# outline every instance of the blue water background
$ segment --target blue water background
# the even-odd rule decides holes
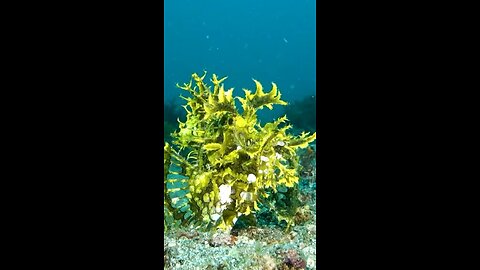
[[[185,103],[177,96],[184,91],[175,87],[176,82],[182,84],[189,81],[193,72],[203,75],[203,69],[208,72],[208,79],[214,73],[221,77],[228,76],[225,84],[226,90],[234,86],[234,95],[243,95],[242,88],[256,89],[252,78],[260,81],[268,92],[271,88],[271,82],[275,82],[282,94],[283,99],[290,102],[314,95],[317,87],[316,72],[316,0],[240,0],[236,1],[216,0],[195,1],[191,0],[166,0],[164,5],[165,9],[164,68],[164,97],[166,102]],[[282,114],[282,109],[275,109],[275,111],[263,113],[262,118],[268,120]]]

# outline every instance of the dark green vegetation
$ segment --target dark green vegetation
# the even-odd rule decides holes
[[[185,119],[185,111],[177,104],[176,104],[174,100],[169,101],[171,102],[165,103],[164,104],[164,140],[171,143],[172,139],[171,135],[174,131],[178,129],[178,119]]]
[[[290,121],[296,129],[304,130],[310,132],[316,132],[316,96],[308,96],[298,101],[294,101],[291,105],[285,107],[285,112],[288,116]]]

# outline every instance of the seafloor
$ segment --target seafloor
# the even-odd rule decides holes
[[[313,166],[305,166],[301,172],[300,189],[301,199],[304,204],[296,214],[296,225],[288,232],[278,226],[268,226],[248,227],[243,229],[233,230],[229,233],[217,232],[201,232],[186,228],[178,229],[173,229],[164,233],[164,269],[196,269],[203,270],[226,269],[279,270],[316,269],[316,169],[314,155],[310,154],[308,162]],[[309,151],[305,151],[301,157],[305,159]]]

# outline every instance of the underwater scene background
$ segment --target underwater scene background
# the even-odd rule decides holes
[[[319,89],[316,80],[316,2],[312,0],[274,0],[213,1],[166,0],[164,4],[164,101],[164,166],[165,170],[164,181],[165,226],[164,233],[164,269],[317,269],[316,257],[316,93]],[[244,87],[250,94],[243,92]]]

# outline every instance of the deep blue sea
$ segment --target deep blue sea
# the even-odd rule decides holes
[[[189,82],[192,73],[203,74],[203,69],[208,72],[208,79],[214,73],[220,77],[229,76],[225,83],[225,89],[234,87],[234,95],[243,95],[242,88],[255,89],[253,78],[261,82],[267,92],[271,89],[271,81],[276,83],[285,101],[290,102],[315,95],[317,86],[316,75],[316,0],[243,0],[239,1],[217,0],[196,1],[192,0],[165,0],[164,70],[165,74],[164,89],[165,102],[184,103],[178,96],[182,91],[175,87],[176,83]],[[281,112],[277,109],[262,116],[268,118],[280,116]]]

